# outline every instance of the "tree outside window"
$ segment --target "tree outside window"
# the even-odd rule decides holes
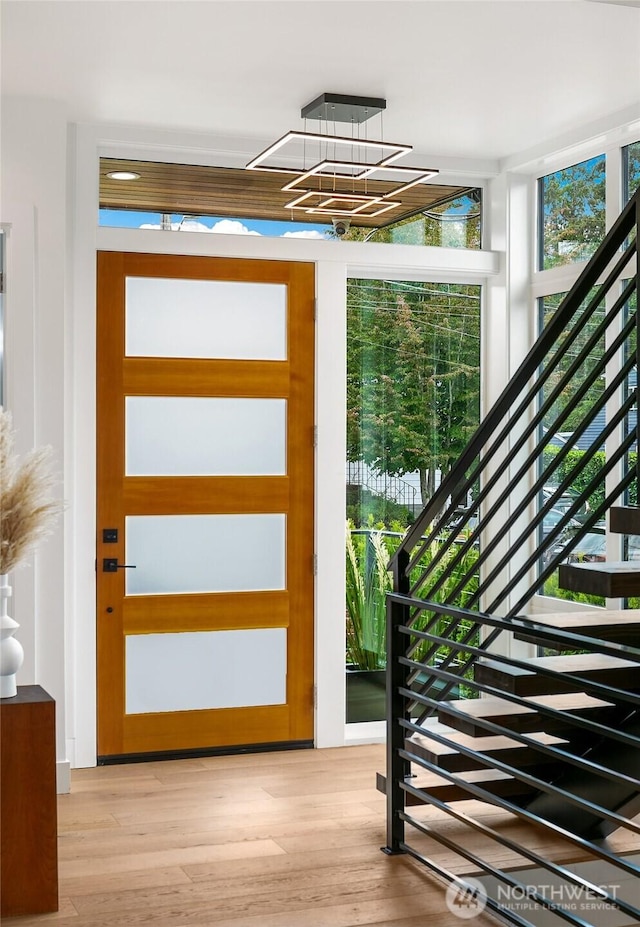
[[[451,469],[479,422],[480,360],[480,287],[460,284],[437,284],[407,281],[351,280],[348,287],[347,314],[348,375],[347,380],[347,460],[364,463],[370,472],[413,481],[419,494],[415,501],[419,509],[427,502],[442,477]],[[362,521],[365,511],[354,521]]]
[[[605,158],[604,154],[540,178],[539,183],[539,213],[540,217],[539,268],[545,270],[558,266],[589,260],[605,236]]]
[[[622,149],[623,157],[623,180],[624,184],[623,197],[625,204],[640,186],[640,140]]]

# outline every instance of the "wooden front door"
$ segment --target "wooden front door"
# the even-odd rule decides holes
[[[263,744],[310,743],[313,738],[313,563],[314,269],[312,264],[112,252],[98,254],[97,397],[97,560],[98,756],[109,757]]]

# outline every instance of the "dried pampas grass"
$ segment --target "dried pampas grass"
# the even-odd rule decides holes
[[[30,451],[20,463],[14,452],[14,437],[11,415],[0,407],[0,575],[12,571],[28,553],[33,546],[50,532],[54,518],[61,511],[61,505],[50,498],[54,483],[50,468],[51,449],[47,447]]]

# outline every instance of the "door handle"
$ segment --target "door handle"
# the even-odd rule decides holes
[[[129,565],[119,564],[117,558],[103,558],[103,572],[110,573],[115,573],[119,569],[123,569],[136,568],[136,565]]]

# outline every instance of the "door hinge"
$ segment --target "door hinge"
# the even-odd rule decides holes
[[[314,709],[317,708],[317,686],[315,683],[312,688],[312,700]]]
[[[313,575],[317,577],[318,569],[318,555],[314,553],[312,563]]]
[[[317,320],[317,299],[313,299],[313,317],[314,321]]]
[[[4,285],[5,287],[4,280],[4,272],[0,272],[0,294],[4,294]]]
[[[315,449],[318,445],[318,427],[316,424],[312,429],[312,445]]]

